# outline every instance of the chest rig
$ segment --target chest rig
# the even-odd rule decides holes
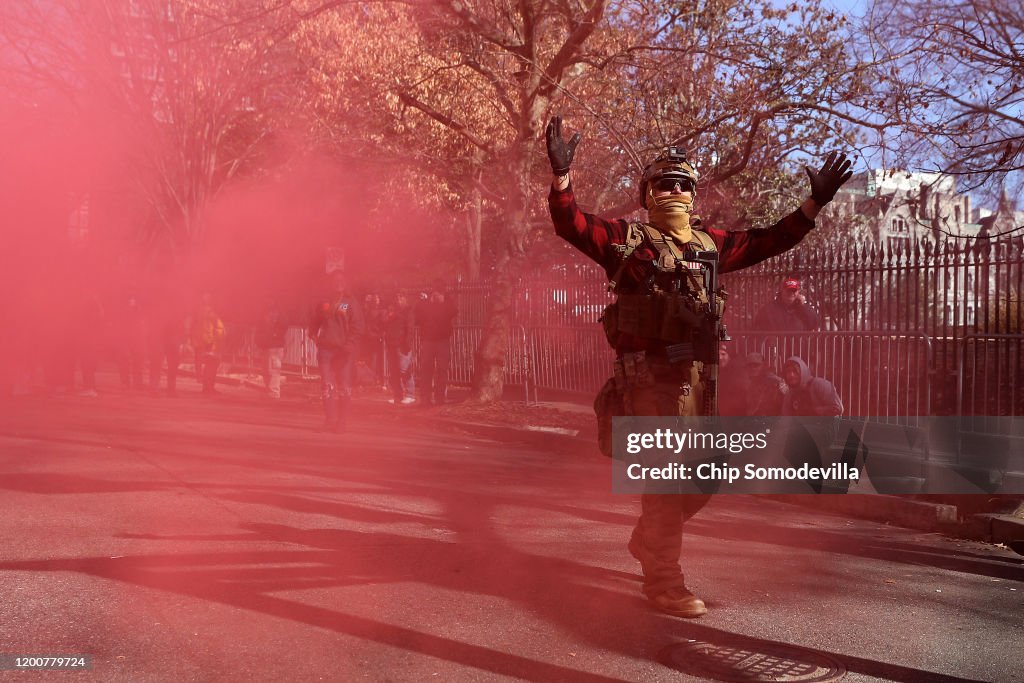
[[[608,342],[619,351],[624,344],[666,356],[670,362],[688,362],[695,359],[694,341],[709,312],[709,298],[707,272],[694,257],[695,252],[716,252],[717,248],[708,233],[693,229],[691,241],[683,247],[651,226],[643,223],[631,223],[625,243],[616,247],[621,257],[618,269],[609,282],[609,290],[616,294],[616,301],[606,308],[601,319]],[[643,240],[648,240],[658,254],[652,261],[640,261],[643,270],[638,280],[623,289],[620,279]],[[724,295],[720,292],[716,301],[719,317],[724,310]]]

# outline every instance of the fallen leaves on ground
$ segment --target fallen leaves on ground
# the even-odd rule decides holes
[[[591,429],[594,423],[593,414],[565,411],[551,406],[540,404],[527,404],[523,402],[501,402],[484,404],[468,402],[447,406],[439,413],[446,418],[466,421],[523,427],[528,426],[553,427],[574,430],[582,430]]]

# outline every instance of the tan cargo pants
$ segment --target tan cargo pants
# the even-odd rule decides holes
[[[684,577],[680,564],[683,523],[699,511],[710,499],[710,495],[682,494],[642,494],[641,499],[641,512],[629,543],[629,550],[641,563],[644,577],[642,591],[649,597],[654,597],[670,589],[684,587]],[[697,416],[702,405],[702,390],[697,367],[691,367],[687,380],[685,371],[672,370],[667,373],[654,368],[652,384],[628,387],[623,394],[625,414],[639,416]]]

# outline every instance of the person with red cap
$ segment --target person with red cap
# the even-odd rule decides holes
[[[819,315],[807,302],[802,292],[800,280],[794,276],[786,276],[775,299],[761,308],[755,317],[753,328],[757,331],[786,332],[797,332],[812,331],[820,328],[821,322]]]

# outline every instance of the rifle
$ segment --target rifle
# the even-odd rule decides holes
[[[724,300],[726,294],[719,289],[718,280],[719,256],[717,251],[709,250],[688,251],[684,256],[686,260],[700,264],[708,300],[702,312],[700,326],[695,338],[695,359],[702,362],[703,366],[702,378],[704,386],[703,397],[703,415],[713,417],[717,416],[718,408],[719,343],[731,340],[722,321],[722,308],[719,304],[720,299]]]

